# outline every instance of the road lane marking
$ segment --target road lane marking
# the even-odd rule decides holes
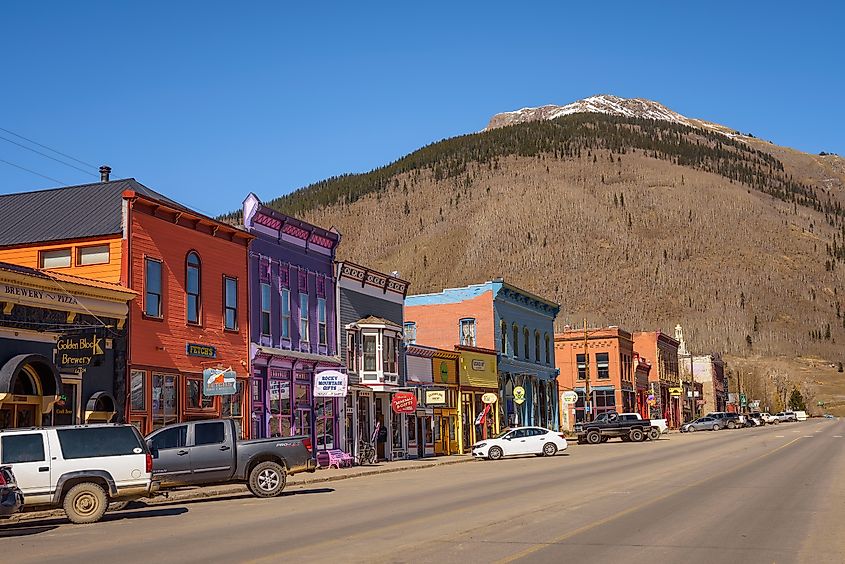
[[[774,438],[784,438],[786,437],[782,435],[778,435]]]
[[[834,435],[833,438],[842,438],[842,435]]]
[[[718,478],[710,476],[637,505],[615,514],[598,520],[562,535],[547,542],[535,544],[522,551],[496,561],[497,564],[507,564],[526,557],[538,551],[553,545],[558,544],[575,536],[611,522],[671,497],[690,490],[704,483]],[[797,442],[800,436],[769,452],[758,456],[730,469],[731,472],[751,465],[762,459],[771,455]]]

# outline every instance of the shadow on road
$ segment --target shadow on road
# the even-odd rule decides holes
[[[68,525],[69,521],[62,517],[49,517],[37,521],[39,525],[32,525],[33,521],[15,522],[0,526],[0,538],[40,534],[55,529],[60,525]],[[151,507],[143,507],[136,510],[127,509],[119,512],[109,512],[102,518],[103,522],[131,519],[138,519],[181,515],[188,512],[188,508],[180,507],[157,508]]]
[[[5,527],[0,527],[0,538],[6,538],[35,535],[56,529],[59,525],[43,526],[22,525],[12,525]]]

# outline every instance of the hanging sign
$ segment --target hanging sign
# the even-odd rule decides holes
[[[427,406],[431,406],[446,405],[446,390],[425,390],[425,403]]]
[[[669,388],[669,392],[671,396],[681,396],[683,393],[683,388],[679,388],[675,387],[673,388]]]
[[[345,397],[347,394],[347,375],[335,370],[328,370],[314,374],[315,378],[314,397]]]
[[[85,367],[90,365],[94,357],[104,355],[103,346],[103,339],[99,337],[94,333],[87,333],[89,334],[64,335],[59,338],[56,343],[57,354],[56,355],[56,364],[60,367]]]
[[[237,390],[237,385],[236,372],[230,368],[222,369],[208,368],[203,371],[203,395],[212,396],[234,395]]]
[[[486,393],[482,395],[481,399],[483,403],[488,404],[492,404],[496,402],[498,398],[496,394],[494,393]]]
[[[391,406],[394,413],[401,414],[410,414],[415,412],[417,407],[417,399],[414,393],[406,392],[398,392],[395,393],[391,402]]]
[[[525,392],[524,388],[520,386],[516,386],[513,390],[514,403],[521,405],[525,400]]]
[[[573,404],[577,403],[578,397],[577,393],[573,391],[565,391],[561,396],[562,402],[566,404]]]

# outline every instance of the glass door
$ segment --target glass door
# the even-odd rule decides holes
[[[79,399],[80,381],[63,381],[59,400],[54,404],[52,414],[52,425],[56,426],[67,425],[79,424],[79,411],[78,407]]]
[[[153,430],[178,422],[178,375],[154,373],[152,376],[152,424]]]

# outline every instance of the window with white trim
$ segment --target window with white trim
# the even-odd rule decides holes
[[[476,346],[476,320],[473,318],[460,319],[460,344],[463,346]]]

